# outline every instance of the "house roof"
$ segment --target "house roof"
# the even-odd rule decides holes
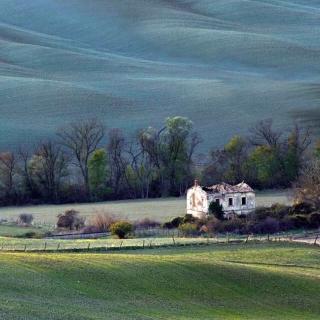
[[[242,182],[236,185],[231,185],[223,182],[223,183],[207,187],[202,187],[204,191],[212,193],[229,193],[248,192],[254,192],[254,191],[249,185],[244,182]]]

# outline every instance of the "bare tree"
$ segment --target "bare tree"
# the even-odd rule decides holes
[[[129,156],[130,166],[134,173],[136,180],[136,186],[139,190],[141,198],[148,198],[149,196],[150,185],[153,177],[155,168],[148,153],[145,150],[141,144],[142,140],[140,140],[140,136],[138,132],[136,140],[132,141],[129,145],[127,152]]]
[[[312,142],[311,136],[311,132],[309,127],[305,128],[302,128],[299,124],[295,123],[290,135],[288,139],[290,144],[294,145],[297,150],[297,153],[302,157]]]
[[[320,209],[320,160],[315,160],[306,165],[302,171],[299,178],[298,182],[295,188],[295,200],[297,203],[304,202],[308,203],[316,209]]]
[[[125,148],[125,139],[121,130],[117,129],[113,129],[109,131],[109,136],[107,148],[107,153],[109,162],[110,172],[110,176],[111,184],[113,188],[115,195],[118,197],[121,186],[121,184],[125,176],[125,170],[127,162],[124,156]]]
[[[0,166],[1,180],[4,190],[4,191],[6,197],[11,197],[14,193],[14,176],[16,172],[16,160],[15,155],[11,152],[5,152],[0,154]]]
[[[32,169],[34,175],[36,175],[38,181],[44,189],[47,197],[53,200],[58,200],[59,196],[62,179],[68,175],[68,164],[69,160],[65,153],[63,152],[61,147],[55,143],[51,141],[40,143],[31,161],[31,165]]]
[[[264,120],[260,121],[253,127],[249,130],[251,134],[250,141],[253,145],[258,146],[263,145],[267,145],[273,148],[278,148],[280,145],[280,141],[283,134],[283,132],[273,129],[273,123],[272,119],[266,119],[268,120]]]
[[[90,196],[89,172],[88,167],[88,162],[91,155],[97,148],[99,144],[103,138],[105,133],[105,128],[103,124],[97,120],[93,119],[94,120],[89,120],[78,123],[74,123],[70,124],[67,128],[63,128],[58,134],[60,139],[60,143],[70,151],[74,159],[73,164],[79,168],[83,177],[86,194]]]

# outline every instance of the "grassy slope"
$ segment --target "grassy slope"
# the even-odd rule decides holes
[[[151,251],[147,253],[115,254],[0,254],[0,317],[7,320],[18,319],[171,319],[320,319],[320,309],[318,298],[320,287],[320,272],[319,267],[320,253],[318,248],[295,245],[272,244],[256,246],[252,245],[244,247],[239,245],[206,248]]]
[[[133,220],[141,219],[146,217],[155,219],[161,221],[166,221],[174,217],[183,215],[185,211],[186,202],[185,198],[170,198],[166,199],[135,200],[119,201],[114,201],[98,203],[80,204],[56,205],[25,206],[23,207],[6,207],[0,208],[0,218],[11,219],[16,219],[20,213],[33,213],[36,223],[42,223],[55,224],[57,214],[72,208],[79,211],[83,215],[89,218],[92,215],[98,212],[107,211],[113,213],[119,217],[126,218]],[[287,196],[289,192],[283,191],[271,191],[257,194],[256,202],[258,206],[264,205],[268,206],[275,202],[286,204],[290,202]]]
[[[215,1],[203,0],[123,0],[93,1],[81,0],[58,1],[46,0],[0,0],[0,149],[12,148],[22,144],[32,145],[37,141],[54,134],[57,128],[77,119],[96,117],[105,122],[107,126],[123,128],[127,132],[134,132],[138,128],[149,126],[163,127],[163,118],[172,115],[189,116],[204,139],[202,151],[224,143],[234,134],[247,134],[247,128],[258,120],[272,116],[279,127],[286,128],[293,114],[311,121],[319,118],[319,73],[320,67],[318,52],[320,46],[319,27],[320,1],[302,0],[250,0]]]

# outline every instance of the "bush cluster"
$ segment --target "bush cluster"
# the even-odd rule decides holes
[[[72,230],[79,230],[84,227],[85,222],[85,218],[80,216],[79,214],[80,213],[75,210],[71,209],[66,211],[62,214],[58,215],[57,227],[60,228]]]
[[[282,231],[286,231],[294,229],[309,229],[320,228],[320,211],[316,211],[312,206],[304,203],[300,203],[292,206],[286,206],[279,204],[275,204],[270,207],[260,207],[250,214],[237,216],[231,219],[226,219],[222,216],[218,214],[210,214],[204,219],[198,219],[190,215],[186,215],[183,217],[177,217],[168,222],[164,223],[163,228],[178,228],[185,236],[207,233],[224,233],[229,232],[241,234],[246,234],[250,233],[259,234],[272,234]]]
[[[136,229],[140,229],[155,228],[160,227],[161,225],[159,222],[152,219],[146,218],[144,218],[144,219],[136,221],[134,224],[134,226]]]
[[[117,220],[114,216],[106,212],[102,213],[98,213],[91,218],[88,225],[85,225],[85,218],[80,216],[78,212],[72,209],[58,215],[57,227],[59,228],[71,230],[80,230],[81,232],[86,234],[91,233],[108,232],[108,231],[122,239],[126,237],[134,228],[133,224],[126,221],[121,221]],[[156,222],[143,220],[136,223],[143,225],[150,224],[154,225]]]
[[[111,223],[110,230],[112,234],[117,236],[121,239],[124,239],[133,229],[133,225],[130,223],[126,221],[119,221],[112,224]]]

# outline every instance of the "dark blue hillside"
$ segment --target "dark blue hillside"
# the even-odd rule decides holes
[[[296,117],[309,124],[319,107],[320,57],[320,2],[307,0],[268,1],[212,0],[67,0],[0,0],[0,148],[6,148],[24,143],[33,143],[38,139],[52,135],[58,127],[81,118],[100,117],[110,127],[120,127],[129,132],[144,126],[160,126],[164,118],[171,115],[182,115],[190,117],[204,138],[204,150],[209,147],[223,144],[233,134],[246,132],[248,126],[263,118],[274,117],[278,126],[285,126]]]

